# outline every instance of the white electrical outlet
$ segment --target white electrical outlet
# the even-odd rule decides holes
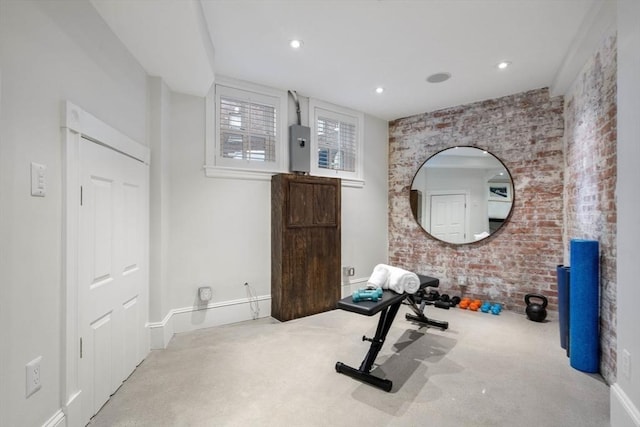
[[[28,397],[37,391],[41,388],[40,367],[42,356],[40,356],[30,362],[26,366],[26,397]]]
[[[199,299],[202,301],[207,302],[211,300],[212,298],[212,291],[211,287],[200,287],[199,290]]]
[[[355,275],[355,268],[351,266],[344,266],[343,269],[343,276],[347,276],[351,277]]]
[[[459,276],[458,279],[458,286],[459,286],[463,287],[467,285],[466,281],[466,277],[464,276]]]

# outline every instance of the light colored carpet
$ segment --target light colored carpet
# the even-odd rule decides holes
[[[362,340],[362,335],[373,336],[378,319],[338,310],[283,323],[270,319],[263,319],[176,335],[166,350],[153,351],[94,418],[90,426],[450,426],[609,426],[609,389],[600,376],[582,373],[570,367],[568,358],[560,347],[557,321],[534,323],[517,313],[503,312],[498,316],[477,312],[428,308],[427,316],[449,321],[450,327],[446,331],[418,326],[403,319],[408,307],[402,306],[379,355],[373,374],[394,380],[393,390],[388,393],[336,372],[333,366],[339,361],[358,368],[370,345]]]

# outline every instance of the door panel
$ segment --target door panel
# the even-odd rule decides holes
[[[140,361],[138,355],[138,344],[140,340],[139,335],[140,333],[139,328],[126,328],[123,335],[124,341],[123,367],[124,371],[124,376],[127,377],[135,368]],[[137,296],[124,303],[123,307],[125,322],[124,320],[125,325],[133,325],[140,317],[138,298]]]
[[[316,185],[313,189],[313,225],[332,226],[337,226],[336,211],[336,204],[335,206],[336,197],[335,192],[337,191],[335,185]]]
[[[454,243],[461,243],[465,241],[466,228],[466,196],[462,194],[454,194],[450,195],[431,195],[431,224],[430,231],[433,236],[439,239]]]
[[[309,195],[313,190],[313,185],[302,182],[290,182],[289,185],[288,218],[287,226],[292,227],[303,227],[311,225],[313,222],[313,203],[310,199]]]
[[[111,340],[113,333],[113,323],[111,313],[106,313],[105,315],[91,323],[90,327],[92,347],[92,351],[94,355],[93,384],[94,382],[93,407],[99,409],[106,402],[111,394],[111,387],[112,383],[111,372],[112,361],[111,352],[112,348],[111,344]]]
[[[93,263],[93,269],[92,276],[94,285],[97,286],[103,284],[114,276],[112,270],[113,264],[112,256],[113,252],[112,237],[114,233],[113,226],[113,181],[102,179],[93,176],[89,183],[87,190],[93,192],[94,200],[94,208],[91,213],[93,216],[93,226],[91,230],[92,236],[87,236],[93,239],[93,255],[91,259]]]
[[[124,273],[129,273],[135,271],[138,267],[140,260],[137,258],[141,255],[140,246],[141,243],[139,234],[139,214],[137,210],[138,205],[137,202],[140,198],[140,187],[132,183],[124,183],[123,187],[124,203],[124,232],[123,237],[124,251]]]
[[[146,301],[148,278],[146,264],[146,247],[148,216],[148,167],[140,162],[101,145],[83,139],[80,146],[82,199],[80,211],[78,291],[80,312],[80,332],[84,342],[80,363],[82,392],[87,394],[83,401],[83,412],[88,419],[96,413],[129,375],[146,354],[146,341],[144,337],[147,310],[140,309],[141,301]]]

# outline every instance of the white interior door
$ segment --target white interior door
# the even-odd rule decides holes
[[[81,202],[79,217],[78,288],[80,332],[82,343],[80,366],[81,387],[84,395],[82,408],[85,420],[94,415],[132,372],[146,354],[148,343],[145,333],[148,295],[147,241],[148,215],[148,168],[144,163],[106,147],[82,138],[80,145],[80,166]]]
[[[461,243],[465,241],[466,231],[466,220],[465,216],[466,208],[466,196],[463,194],[452,194],[448,195],[431,195],[430,231],[433,236],[439,239],[452,243]]]

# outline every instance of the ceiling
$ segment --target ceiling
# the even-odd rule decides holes
[[[569,80],[562,76],[581,64],[575,57],[576,45],[598,12],[597,8],[604,0],[396,0],[154,0],[91,0],[99,13],[150,75],[161,76],[173,91],[204,96],[216,77],[224,76],[286,90],[295,90],[299,95],[317,98],[388,120],[544,87],[561,94]],[[441,83],[428,83],[425,78],[439,72],[451,73],[451,79]],[[288,45],[291,39],[302,39],[303,46],[296,51]],[[502,61],[511,61],[511,66],[501,71],[496,65]],[[374,92],[378,86],[385,88],[381,95]]]

